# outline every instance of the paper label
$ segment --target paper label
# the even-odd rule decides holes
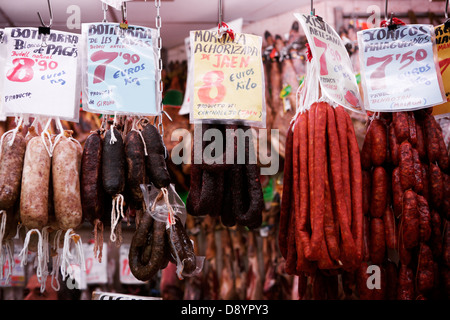
[[[39,34],[38,28],[4,28],[4,43],[2,47],[4,62],[0,77],[0,88],[2,88],[2,105],[4,113],[9,116],[15,116],[20,114],[41,116],[56,117],[70,121],[78,121],[79,97],[78,76],[77,78],[79,52],[78,50],[80,35],[54,30],[48,35]]]
[[[156,71],[154,45],[156,30],[138,26],[130,26],[126,29],[121,29],[117,23],[92,23],[82,25],[83,42],[85,46],[85,57],[83,61],[83,109],[89,112],[104,114],[121,113],[119,114],[157,115],[159,111],[156,101]]]
[[[135,278],[130,269],[128,257],[129,253],[130,245],[128,244],[122,244],[120,248],[120,262],[119,266],[120,270],[119,269],[120,277],[120,282],[123,284],[142,284],[145,283]]]
[[[435,27],[436,42],[439,66],[443,82],[447,102],[433,107],[433,115],[437,117],[437,118],[441,117],[450,116],[450,68],[448,68],[450,65],[450,28],[445,28],[444,24],[440,25]]]
[[[218,38],[218,31],[198,30],[190,32],[193,75],[193,109],[191,113],[191,122],[206,120],[246,120],[261,126],[265,126],[264,91],[264,76],[262,72],[262,58],[261,53],[262,39],[258,36],[236,32],[234,41],[227,35],[224,40]]]
[[[338,104],[351,110],[359,113],[364,112],[363,105],[358,86],[349,55],[340,37],[335,30],[322,19],[322,18],[308,14],[299,14],[295,13],[294,15],[300,22],[307,37],[310,48],[313,56],[313,60],[318,66],[320,83],[323,94]]]
[[[357,33],[360,50],[363,89],[365,97],[365,103],[366,109],[375,112],[386,112],[415,110],[440,104],[445,101],[445,97],[442,80],[436,60],[436,49],[434,45],[434,28],[430,25],[417,24],[401,26],[391,31],[386,28],[377,28],[360,31]]]
[[[85,257],[86,272],[86,276],[85,276],[87,284],[107,284],[107,263],[108,259],[107,252],[107,247],[106,243],[103,243],[102,258],[102,263],[98,262],[98,259],[94,257],[94,252],[93,250],[94,244],[83,243],[83,249]]]

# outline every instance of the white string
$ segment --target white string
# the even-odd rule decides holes
[[[109,143],[110,144],[114,144],[117,140],[117,139],[114,134],[114,127],[116,126],[117,112],[115,112],[114,115],[114,119],[113,123],[110,127],[111,133],[111,137]]]
[[[15,266],[15,260],[13,254],[13,244],[12,240],[9,240],[5,245],[5,249],[7,253],[6,257],[5,258],[7,262],[8,266],[8,268],[6,271],[5,278],[6,276],[6,284],[9,284],[13,270]],[[2,273],[3,275],[3,270]]]
[[[27,232],[24,242],[24,246],[19,254],[19,258],[21,258],[21,267],[27,265],[28,253],[28,249],[30,238],[33,233],[37,233],[38,238],[37,253],[35,262],[36,270],[36,274],[38,281],[41,285],[41,292],[45,291],[45,284],[47,276],[45,272],[45,263],[43,255],[43,241],[41,233],[38,229],[32,229]]]
[[[124,199],[123,195],[119,194],[113,198],[112,202],[111,223],[111,231],[110,238],[111,242],[115,242],[117,239],[115,232],[116,227],[120,219],[120,217],[124,218],[123,207]]]
[[[41,134],[42,141],[50,157],[52,157],[52,152],[53,148],[52,146],[51,137],[48,131],[48,129],[52,120],[52,118],[49,118]],[[47,137],[50,145],[48,148],[47,145],[45,137]]]
[[[6,230],[6,226],[7,214],[5,210],[0,210],[1,219],[0,226],[0,256],[2,255],[3,239]]]
[[[148,156],[148,154],[145,140],[144,139],[141,130],[140,131],[137,127],[137,123],[141,121],[136,118],[133,121],[133,123],[131,131],[135,131],[138,132],[139,136],[140,136],[143,143],[144,147],[145,156]]]
[[[61,121],[58,116],[55,120],[55,122],[60,133],[59,133],[55,139],[55,141],[51,146],[51,153],[53,154],[55,148],[57,144],[64,135],[64,129],[62,125]]]
[[[63,251],[61,259],[62,259],[60,268],[62,276],[62,280],[65,280],[67,276],[70,276],[70,273],[68,267],[70,267],[70,264],[74,257],[70,251],[70,240],[74,241],[77,255],[77,260],[81,268],[84,272],[86,270],[83,250],[82,245],[81,237],[74,232],[73,229],[68,229],[65,234],[64,239],[64,244]]]
[[[55,248],[56,254],[52,259],[53,268],[51,274],[51,284],[52,288],[56,291],[59,291],[60,287],[60,284],[58,278],[58,270],[60,269],[61,263],[61,256],[60,239],[62,232],[60,228],[58,231],[57,229],[54,239],[53,247]],[[56,284],[55,286],[55,282],[56,280]]]

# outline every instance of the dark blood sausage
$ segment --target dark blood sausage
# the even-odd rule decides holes
[[[425,160],[427,153],[426,149],[425,142],[424,134],[422,126],[418,121],[416,121],[416,125],[417,141],[416,148],[419,154],[419,156],[421,160]]]
[[[207,170],[203,170],[202,177],[202,187],[201,191],[200,200],[196,209],[198,215],[202,215],[219,216],[221,212],[222,200],[223,195],[224,191],[223,189],[224,181],[224,172],[211,172]]]
[[[287,237],[289,222],[289,213],[291,210],[291,199],[293,191],[291,185],[292,187],[292,146],[293,132],[292,130],[293,122],[288,129],[287,134],[285,152],[284,168],[283,175],[283,190],[281,200],[280,213],[279,224],[278,245],[282,255],[286,260],[287,252]]]
[[[400,159],[399,163],[400,171],[400,180],[403,191],[410,189],[414,187],[415,180],[414,173],[414,165],[412,147],[408,141],[403,141],[399,147],[400,155]]]
[[[432,206],[435,208],[439,208],[441,206],[443,199],[444,186],[443,175],[438,165],[430,163],[429,168],[429,191],[430,193]]]
[[[418,245],[419,241],[419,215],[417,205],[417,196],[415,192],[411,190],[407,190],[404,194],[403,201],[403,211],[401,219],[402,219],[400,228],[402,229],[401,238],[406,249],[411,249]]]
[[[372,143],[371,126],[369,122],[366,133],[362,148],[360,158],[361,156],[361,165],[364,170],[368,170],[372,167],[371,158],[371,150],[372,146],[371,145]]]
[[[132,239],[129,252],[129,263],[131,272],[138,280],[147,281],[154,277],[158,271],[162,268],[165,261],[165,254],[164,250],[165,246],[165,228],[166,224],[165,222],[153,221],[149,213],[144,212],[144,214],[138,227]],[[152,231],[152,245],[150,257],[148,264],[143,264],[141,259],[142,257],[143,250],[146,246],[148,234]]]
[[[386,250],[385,233],[383,220],[379,218],[371,218],[370,223],[370,257],[373,264],[380,265],[384,260]]]
[[[427,200],[422,196],[421,195],[417,195],[417,203],[419,215],[419,238],[421,242],[425,242],[429,240],[431,236],[431,217],[429,208]]]
[[[188,275],[195,271],[196,267],[196,257],[194,251],[193,245],[184,227],[181,222],[180,218],[176,216],[175,219],[175,223],[170,227],[166,229],[166,234],[170,244],[170,250],[172,257],[178,258],[180,263],[182,264],[182,273]]]
[[[233,195],[231,186],[232,184],[232,177],[230,172],[225,172],[224,177],[223,195],[221,212],[220,213],[220,218],[223,225],[227,227],[232,227],[236,225],[236,221],[233,210],[233,199],[232,195]]]
[[[388,177],[385,169],[381,166],[374,168],[372,175],[372,179],[371,202],[370,210],[371,216],[377,218],[381,218],[386,210],[388,194]]]
[[[364,214],[368,214],[370,209],[371,191],[371,173],[365,170],[362,171],[363,183],[363,212]]]
[[[419,154],[417,150],[414,147],[412,150],[413,154],[413,158],[414,174],[415,181],[413,189],[416,193],[421,194],[423,191],[424,186],[423,179],[423,172]]]
[[[1,153],[0,157],[1,161],[0,166],[0,210],[5,210],[11,208],[19,197],[20,195],[20,189],[26,145],[25,139],[19,130],[15,136],[12,145],[10,146],[11,141],[13,137],[13,133],[10,133],[3,138],[3,143],[1,147]]]
[[[395,134],[395,130],[394,123],[389,124],[388,133],[388,138],[389,146],[391,161],[395,166],[398,166],[399,160],[399,145],[396,138]]]
[[[393,198],[392,202],[395,216],[399,218],[402,212],[402,204],[403,192],[400,179],[400,169],[401,168],[397,167],[392,171],[392,198]]]
[[[398,284],[397,299],[400,300],[414,300],[415,296],[414,287],[414,274],[412,270],[407,265],[401,264],[398,277]]]
[[[434,265],[432,252],[428,245],[424,243],[420,243],[418,263],[417,273],[416,278],[417,276],[417,290],[421,293],[426,293],[433,289],[434,285]]]
[[[200,201],[201,194],[202,188],[202,171],[199,165],[192,163],[190,167],[190,186],[188,196],[186,202],[186,208],[188,213],[193,216],[198,216],[202,214],[197,211]]]
[[[426,115],[423,121],[423,125],[425,136],[425,144],[427,152],[428,159],[430,163],[435,163],[438,161],[440,152],[439,140],[439,136],[440,132],[436,129],[434,116],[430,115]]]
[[[409,134],[409,139],[413,147],[415,147],[416,146],[418,141],[416,125],[416,121],[414,115],[414,113],[410,111],[408,113]]]
[[[262,221],[262,212],[264,208],[264,202],[262,189],[260,180],[259,169],[256,164],[245,164],[245,175],[248,191],[248,202],[249,204],[246,211],[243,215],[236,215],[236,222],[251,229],[257,228],[261,225]]]
[[[138,209],[142,208],[143,196],[140,186],[141,184],[145,184],[146,171],[145,166],[145,154],[143,141],[138,131],[132,129],[126,136],[124,145],[126,162],[126,188],[127,188],[134,207]]]
[[[143,126],[142,133],[145,143],[147,150],[148,155],[146,158],[146,167],[147,173],[151,182],[158,188],[169,187],[171,179],[168,171],[165,160],[165,150],[163,141],[161,136],[156,127],[150,124],[146,124],[148,125]]]
[[[81,189],[81,198],[83,214],[84,218],[92,224],[94,224],[95,219],[101,219],[103,206],[102,181],[102,154],[103,142],[99,130],[90,134],[87,138],[84,145],[81,163],[81,173],[80,177]]]
[[[111,130],[107,130],[103,139],[102,162],[102,181],[103,187],[106,193],[113,197],[118,194],[120,194],[124,191],[125,185],[125,157],[124,146],[121,134],[117,129],[113,128],[114,137],[118,140],[113,143],[111,141]]]
[[[383,219],[384,224],[385,232],[386,247],[390,249],[397,249],[397,239],[396,224],[394,214],[391,207],[389,206],[388,206],[384,214]]]
[[[383,121],[379,119],[374,119],[371,123],[371,151],[370,149],[371,155],[372,166],[380,166],[386,161],[387,147],[387,132],[386,127]]]
[[[393,114],[393,121],[395,129],[395,133],[397,140],[398,143],[400,144],[404,141],[409,139],[410,131],[409,123],[408,118],[408,113],[406,112],[396,112],[394,113]]]

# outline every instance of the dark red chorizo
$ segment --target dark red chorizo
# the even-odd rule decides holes
[[[429,208],[428,203],[424,197],[420,195],[417,195],[417,203],[419,215],[419,238],[421,242],[425,242],[429,240],[431,235],[431,217]]]
[[[371,190],[371,173],[365,170],[362,171],[363,183],[363,212],[364,214],[368,214],[370,210]]]
[[[386,271],[386,300],[396,300],[397,296],[397,290],[398,276],[397,265],[393,262],[388,260],[386,263],[385,267]]]
[[[423,121],[423,125],[425,136],[425,144],[427,152],[427,156],[430,163],[435,163],[438,161],[440,152],[439,139],[439,133],[434,124],[435,120],[433,115],[426,115]]]
[[[399,144],[400,144],[404,141],[409,139],[410,129],[409,127],[408,114],[407,112],[396,112],[394,113],[393,114],[393,122],[394,124],[396,137]]]
[[[361,151],[361,156],[360,154],[361,161],[361,165],[364,170],[369,170],[372,166],[371,157],[372,139],[370,127],[370,123],[369,123],[367,128],[365,137]]]
[[[422,168],[422,172],[423,186],[422,194],[430,205],[431,203],[430,192],[429,173],[429,167],[427,164],[423,163],[421,163]]]
[[[412,147],[408,141],[403,141],[399,147],[400,157],[399,165],[400,171],[400,180],[403,191],[410,189],[414,187],[415,180],[414,175],[414,165]]]
[[[416,147],[418,140],[417,142],[418,137],[417,136],[416,121],[414,115],[414,113],[410,111],[408,113],[409,134],[409,140],[413,147]]]
[[[370,126],[371,134],[371,158],[372,166],[380,166],[386,161],[387,147],[387,132],[386,127],[383,121],[379,119],[374,119],[371,123],[371,128]]]
[[[406,249],[411,249],[419,244],[419,215],[417,205],[417,196],[415,192],[411,190],[407,190],[404,194],[403,199],[403,206],[401,226],[401,238],[403,242]]]
[[[426,150],[424,134],[422,126],[420,122],[416,121],[416,125],[417,141],[416,148],[419,154],[419,156],[421,160],[425,160],[427,155],[427,151]]]
[[[428,245],[424,243],[420,243],[419,253],[417,271],[417,288],[418,292],[424,294],[429,292],[434,286],[434,265],[432,252]]]
[[[389,206],[388,205],[383,216],[383,220],[384,224],[385,232],[386,247],[390,249],[396,250],[397,248],[397,240],[396,223],[393,211],[391,207]]]
[[[402,212],[402,208],[403,190],[401,184],[400,172],[400,168],[396,167],[392,172],[392,185],[391,183],[392,189],[392,202],[395,216],[398,218],[400,217]]]
[[[388,130],[388,137],[389,147],[391,162],[396,166],[398,166],[399,160],[399,145],[396,138],[394,125],[395,124],[391,123]]]
[[[414,171],[414,176],[415,180],[413,189],[416,193],[421,194],[423,191],[424,186],[423,179],[423,173],[422,166],[419,155],[418,151],[414,148],[412,148],[413,155]]]
[[[441,211],[443,216],[444,217],[448,220],[450,220],[450,175],[446,174],[443,174],[443,185],[444,195],[445,195],[443,199]]]
[[[384,223],[382,219],[378,218],[371,218],[370,223],[370,256],[372,264],[380,265],[383,263],[385,255],[386,249],[385,232]]]
[[[432,210],[431,213],[431,227],[432,229],[430,241],[430,245],[435,259],[440,259],[442,254],[443,249],[442,238],[442,222],[441,218],[439,214],[436,210]]]
[[[429,168],[429,190],[431,197],[431,202],[433,207],[437,209],[441,206],[444,196],[443,194],[444,190],[444,186],[443,175],[438,165],[434,164],[435,163],[430,163]]]
[[[385,169],[381,166],[374,168],[372,175],[372,191],[370,211],[372,217],[377,218],[382,218],[383,215],[386,209],[387,204],[388,192],[388,177]]]
[[[359,299],[362,300],[372,300],[373,290],[368,288],[367,282],[370,276],[371,275],[367,272],[369,266],[367,262],[362,262],[359,266],[356,271],[356,283],[358,291]]]
[[[398,286],[397,299],[400,300],[412,300],[415,298],[414,285],[414,274],[412,270],[407,265],[401,264],[398,277]]]

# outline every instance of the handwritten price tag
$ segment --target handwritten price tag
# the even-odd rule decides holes
[[[108,259],[107,252],[108,252],[106,243],[103,243],[102,259],[102,263],[97,262],[99,261],[94,256],[94,252],[93,250],[94,244],[87,243],[83,243],[83,250],[85,259],[86,273],[85,278],[87,284],[107,284],[107,271]]]
[[[78,53],[79,36],[75,34],[53,30],[44,41],[37,28],[5,28],[4,33],[4,65],[0,77],[0,87],[2,87],[2,107],[6,115],[13,116],[20,114],[56,117],[71,121],[78,121],[79,90],[77,89]]]
[[[446,102],[440,105],[433,107],[433,115],[437,117],[437,118],[450,116],[450,69],[448,68],[450,65],[450,28],[446,28],[444,24],[438,26],[436,26],[435,29],[436,42],[439,65],[444,87],[446,98]]]
[[[83,109],[90,112],[99,113],[111,113],[145,115],[156,115],[159,111],[156,101],[156,72],[154,44],[156,34],[154,29],[135,26],[130,26],[126,29],[120,29],[119,24],[109,24],[96,23],[92,24],[82,24],[82,32],[86,50],[82,65],[83,71]]]
[[[123,284],[141,284],[145,283],[135,278],[131,272],[129,265],[128,255],[129,253],[130,245],[128,244],[122,244],[119,251],[120,257],[119,263],[120,281]]]
[[[350,58],[342,41],[337,32],[320,17],[307,14],[299,14],[295,13],[294,15],[300,22],[307,37],[314,59],[318,65],[320,83],[323,94],[337,103],[355,112],[363,112],[361,99],[358,86]]]
[[[360,57],[362,72],[362,80],[364,91],[366,109],[375,112],[381,112],[415,110],[440,104],[445,101],[442,80],[439,70],[434,62],[435,48],[433,44],[434,38],[434,31],[431,25],[405,25],[391,31],[386,28],[379,28],[364,30],[357,33],[360,50]]]
[[[242,33],[235,33],[235,39],[233,40],[227,36],[225,41],[219,38],[217,31],[200,30],[190,32],[193,78],[192,82],[194,87],[191,92],[193,104],[193,109],[190,115],[191,122],[206,120],[245,120],[251,122],[253,126],[265,127],[264,77],[262,70],[262,62],[261,51],[262,41],[261,37]]]

